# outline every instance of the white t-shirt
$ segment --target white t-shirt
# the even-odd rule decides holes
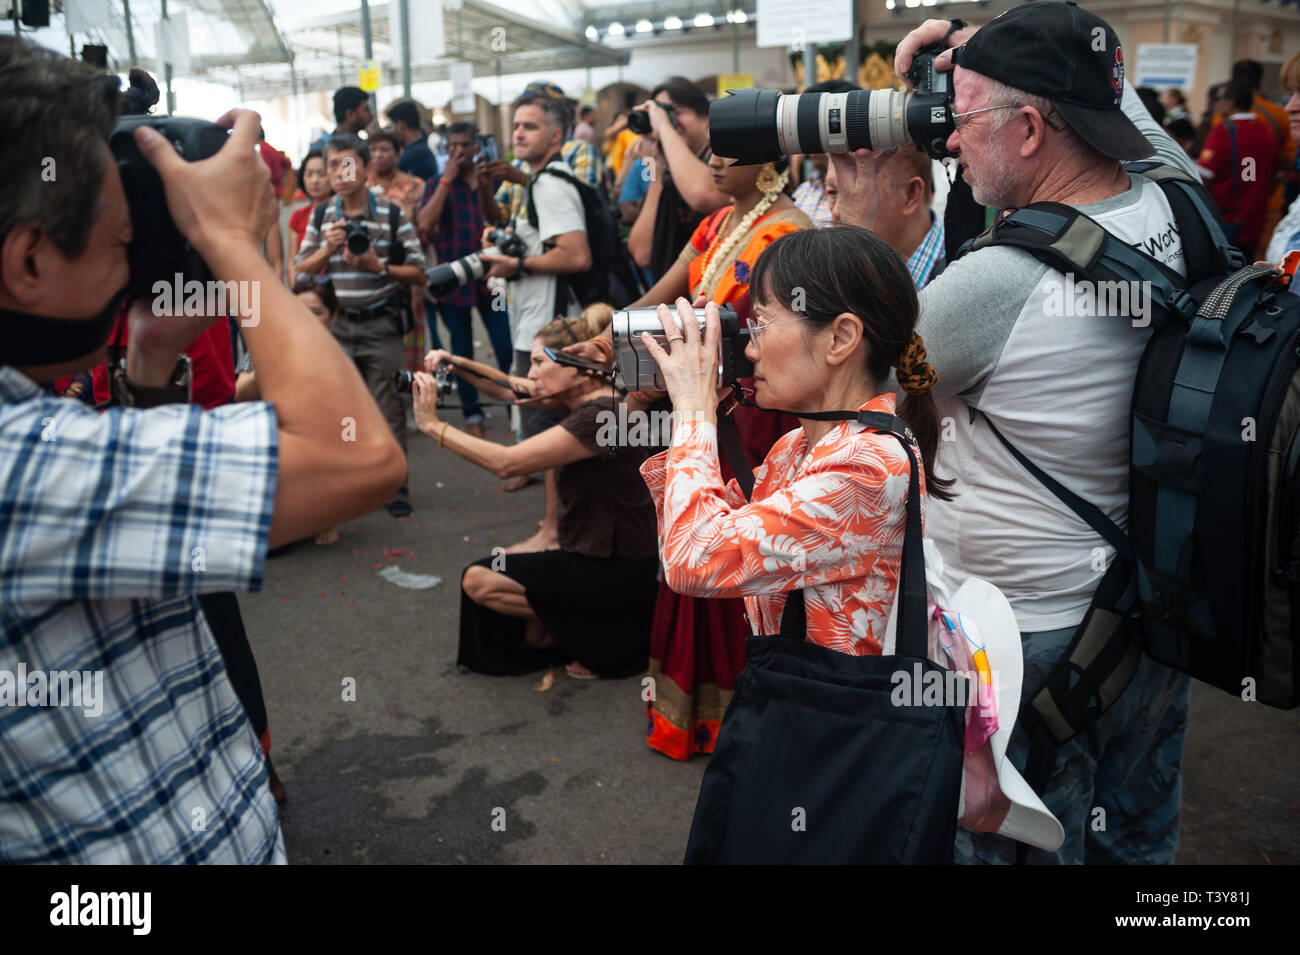
[[[955,480],[955,500],[928,499],[926,531],[939,547],[956,585],[967,576],[981,576],[998,586],[1010,601],[1022,633],[1063,629],[1080,623],[1114,551],[1010,455],[973,408],[983,412],[1022,453],[1070,490],[1097,506],[1122,528],[1128,523],[1129,415],[1137,367],[1152,329],[1142,326],[1140,303],[1121,309],[1092,308],[1101,315],[1080,314],[1079,288],[1023,250],[996,246],[975,251],[955,261],[921,292],[918,330],[939,376],[934,392],[943,426],[935,470],[938,477]],[[1184,257],[1173,214],[1158,185],[1134,175],[1126,192],[1080,209],[1116,235],[1185,275]],[[1139,124],[1165,161],[1190,171],[1190,164],[1168,137]],[[1124,111],[1135,119],[1126,94]]]
[[[526,256],[540,255],[544,250],[543,243],[547,240],[566,233],[585,230],[585,219],[581,197],[573,185],[554,175],[545,174],[538,176],[532,188],[538,224],[536,228],[529,223],[525,206],[514,223],[514,230],[526,244]],[[557,276],[553,274],[533,274],[509,283],[511,302],[510,320],[514,349],[529,352],[533,340],[540,329],[556,317],[555,306]],[[561,162],[552,162],[551,167],[573,176],[572,168]],[[577,314],[576,304],[570,303],[563,315]]]

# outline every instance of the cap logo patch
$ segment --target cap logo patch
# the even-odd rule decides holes
[[[1122,98],[1124,81],[1124,65],[1123,60],[1122,47],[1117,45],[1115,52],[1111,71],[1112,75],[1112,84],[1116,98],[1117,105]]]

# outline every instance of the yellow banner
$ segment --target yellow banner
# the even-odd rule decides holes
[[[380,87],[380,69],[374,60],[362,61],[359,72],[359,80],[358,85],[364,92],[376,92]]]
[[[725,96],[727,90],[751,89],[754,85],[753,75],[749,73],[742,73],[738,74],[722,74],[717,77],[717,97]]]

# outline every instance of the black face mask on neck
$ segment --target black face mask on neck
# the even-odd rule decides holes
[[[84,356],[89,357],[107,342],[128,290],[124,288],[113,295],[101,311],[92,317],[79,319],[44,317],[0,308],[0,364],[21,367],[63,364]]]

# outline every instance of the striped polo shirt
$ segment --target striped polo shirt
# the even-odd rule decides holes
[[[341,247],[329,259],[327,269],[338,297],[340,309],[358,309],[371,307],[391,297],[404,286],[395,280],[348,264],[344,259],[345,247]],[[343,217],[365,225],[373,247],[381,263],[388,265],[391,243],[390,220],[390,203],[384,198],[370,193],[369,211],[363,216]],[[309,218],[303,241],[294,263],[300,262],[318,250],[322,242],[321,233],[339,218],[340,203],[337,197],[331,197],[326,203],[319,230],[315,225],[315,210]],[[424,254],[415,228],[398,206],[397,215],[397,239],[405,249],[406,257],[402,264],[426,267]]]

